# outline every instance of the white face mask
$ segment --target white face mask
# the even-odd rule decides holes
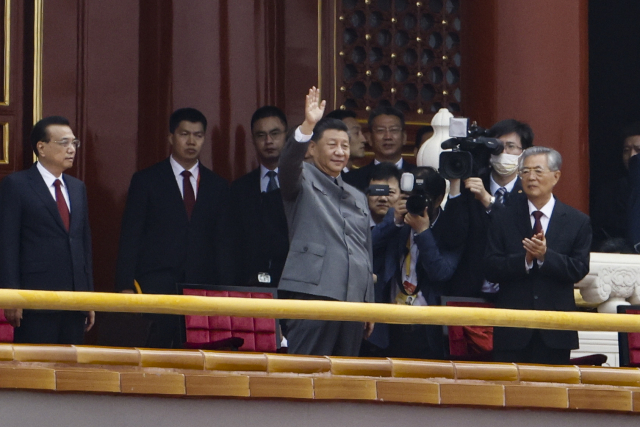
[[[500,175],[505,176],[509,176],[516,172],[518,167],[518,162],[521,155],[517,155],[502,153],[499,155],[491,155],[490,163],[494,171]]]

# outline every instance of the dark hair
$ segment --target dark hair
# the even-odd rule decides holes
[[[368,120],[368,124],[371,129],[373,120],[377,117],[381,115],[386,115],[399,117],[403,131],[405,127],[405,120],[403,112],[396,108],[391,106],[379,106],[371,112]]]
[[[47,131],[47,127],[51,125],[61,125],[70,126],[69,120],[64,117],[60,116],[48,116],[38,121],[34,126],[30,135],[30,142],[34,153],[38,155],[37,147],[37,143],[41,141],[48,142],[50,137]]]
[[[206,133],[207,125],[207,120],[205,116],[198,110],[193,108],[181,108],[176,110],[171,114],[169,122],[169,130],[172,135],[182,121],[187,121],[193,123],[200,123],[203,125],[203,129]]]
[[[527,124],[513,119],[506,119],[495,124],[489,129],[489,133],[496,138],[512,133],[516,133],[520,137],[523,150],[533,146],[534,134],[531,127]]]
[[[425,184],[425,188],[428,194],[434,199],[436,199],[440,196],[445,194],[446,190],[446,183],[444,178],[432,167],[418,167],[412,172],[417,180],[419,178],[424,179]]]
[[[369,180],[369,185],[373,181],[387,181],[392,178],[397,179],[399,185],[401,178],[401,174],[400,170],[396,166],[396,165],[390,162],[382,162],[374,166],[374,167]]]
[[[357,117],[356,113],[354,111],[350,110],[343,110],[337,109],[332,111],[325,116],[328,118],[332,118],[340,120],[344,120],[346,118],[352,118],[356,119]]]
[[[281,121],[285,128],[285,132],[288,128],[288,125],[286,116],[283,111],[279,108],[274,106],[264,106],[257,109],[253,114],[251,120],[251,130],[253,131],[254,124],[259,120],[266,118],[273,117],[277,117]]]
[[[624,238],[617,237],[619,238],[609,238],[603,241],[599,247],[597,252],[609,253],[632,254],[634,253],[633,249],[627,242]]]
[[[420,127],[417,131],[415,141],[415,149],[419,149],[423,143],[423,138],[425,134],[430,132],[434,132],[434,130],[432,126],[428,125]]]
[[[623,128],[621,133],[623,142],[628,138],[634,136],[640,135],[640,122],[635,122],[628,125]]]
[[[346,132],[348,135],[348,129],[345,123],[340,120],[328,117],[324,117],[317,122],[313,130],[312,140],[317,143],[322,138],[323,134],[326,130],[338,130]]]

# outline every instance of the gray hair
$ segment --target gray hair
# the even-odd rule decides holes
[[[547,159],[548,166],[550,171],[560,171],[562,164],[562,157],[559,152],[551,148],[540,146],[532,146],[534,147],[526,148],[520,158],[518,167],[520,171],[523,167],[523,165],[526,158],[530,156],[543,154],[546,155]]]

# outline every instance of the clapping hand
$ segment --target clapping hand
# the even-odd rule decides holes
[[[534,259],[536,259],[543,263],[547,248],[546,241],[543,231],[533,236],[530,240],[527,238],[523,239],[523,246],[526,251],[526,260],[527,264],[532,263]]]

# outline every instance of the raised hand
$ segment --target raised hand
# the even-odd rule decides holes
[[[300,129],[303,134],[308,135],[312,134],[314,126],[323,116],[326,105],[326,101],[320,99],[320,89],[317,89],[315,86],[311,88],[306,96],[305,105],[305,119]]]
[[[491,195],[487,192],[481,179],[476,177],[472,177],[464,180],[465,187],[473,193],[475,198],[483,204],[485,208],[489,208],[491,201]]]

